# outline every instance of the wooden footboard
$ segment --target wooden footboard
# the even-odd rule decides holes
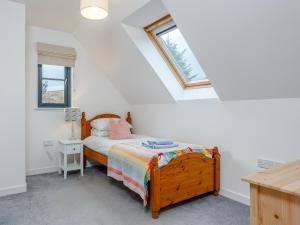
[[[158,161],[155,157],[152,162],[153,166],[151,177],[150,193],[151,195],[151,209],[153,218],[158,218],[160,209],[191,198],[207,193],[211,192],[218,196],[220,185],[220,156],[217,148],[215,147],[213,151],[214,153],[212,159],[206,157],[202,154],[198,153],[192,153],[183,155],[176,158],[167,165],[161,168],[158,167]]]

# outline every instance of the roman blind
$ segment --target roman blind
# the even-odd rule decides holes
[[[42,43],[37,43],[38,59],[38,64],[58,65],[68,67],[74,67],[77,55],[76,54],[76,50],[73,48],[54,45]]]

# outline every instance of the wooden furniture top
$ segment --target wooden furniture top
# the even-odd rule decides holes
[[[59,143],[66,145],[75,144],[81,144],[84,142],[82,140],[78,139],[73,139],[75,140],[70,139],[68,140],[59,140]]]
[[[289,194],[291,194],[300,197],[300,160],[293,162],[271,169],[256,173],[242,178],[243,181],[253,184],[279,191]]]

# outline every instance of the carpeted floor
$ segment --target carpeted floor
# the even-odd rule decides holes
[[[249,207],[223,197],[206,196],[192,200],[168,209],[162,211],[160,218],[157,221],[152,219],[149,209],[143,209],[142,202],[137,195],[126,189],[119,183],[107,177],[102,169],[98,168],[92,168],[87,170],[84,177],[80,177],[77,173],[69,175],[67,180],[63,180],[63,178],[57,174],[51,174],[28,177],[28,192],[22,194],[0,198],[0,224],[3,225],[146,225],[150,224],[171,225],[249,225]]]

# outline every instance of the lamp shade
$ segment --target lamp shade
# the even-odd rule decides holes
[[[81,15],[86,18],[93,20],[100,20],[106,18],[108,15],[108,0],[81,0]]]
[[[80,117],[80,108],[76,108],[75,107],[71,108],[66,108],[65,111],[65,121],[78,121]]]

